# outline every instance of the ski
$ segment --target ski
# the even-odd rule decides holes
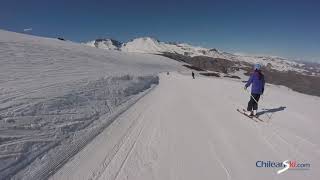
[[[259,122],[257,120],[252,117],[254,116],[249,116],[242,111],[238,109],[237,110],[238,112],[251,119],[256,122]]]
[[[253,116],[253,117],[261,122],[264,122],[262,119],[257,116]]]
[[[254,118],[262,122],[265,122],[263,120],[258,117],[260,116],[252,116],[252,118]],[[245,109],[243,109],[243,112],[245,112]],[[250,115],[250,117],[251,117],[251,116]]]

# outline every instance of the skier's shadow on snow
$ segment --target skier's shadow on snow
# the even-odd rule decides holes
[[[285,106],[281,106],[277,108],[267,109],[262,109],[264,110],[257,113],[258,116],[269,113],[273,113],[285,110],[286,107]]]

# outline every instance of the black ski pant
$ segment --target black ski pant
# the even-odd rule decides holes
[[[257,110],[258,109],[258,105],[257,102],[259,101],[260,95],[261,94],[256,94],[252,93],[250,97],[250,101],[248,102],[247,111]]]

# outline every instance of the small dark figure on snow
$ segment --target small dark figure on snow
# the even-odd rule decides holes
[[[167,72],[167,75],[169,75],[169,72]]]
[[[249,79],[245,85],[245,91],[251,84],[251,95],[250,100],[248,103],[247,110],[246,114],[250,116],[256,116],[257,111],[258,107],[258,102],[261,95],[263,94],[265,85],[265,80],[264,76],[261,71],[261,67],[259,64],[255,64],[257,65],[254,65],[254,71],[251,75]]]
[[[192,75],[193,79],[195,79],[195,75],[193,71],[192,70]]]

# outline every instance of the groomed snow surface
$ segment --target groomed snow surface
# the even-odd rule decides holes
[[[140,96],[143,91],[158,83],[158,72],[178,70],[181,64],[164,57],[153,55],[128,54],[120,52],[112,52],[93,48],[80,44],[52,39],[14,33],[0,30],[0,179],[17,178],[43,179],[51,172],[58,168],[114,120],[116,114],[124,110]]]
[[[319,119],[320,98],[301,94],[282,87],[268,85],[264,96],[260,104],[260,116],[265,122],[256,122],[238,113],[235,108],[244,107],[249,97],[243,89],[243,83],[232,79],[226,79],[199,77],[193,80],[189,73],[180,73],[160,74],[160,84],[124,113],[49,179],[105,179],[110,180],[114,179],[145,180],[157,179],[162,180],[179,179],[183,180],[208,179],[228,180],[233,179],[242,180],[257,179],[261,180],[280,179],[311,179],[315,180],[319,179],[320,142]],[[281,168],[256,168],[256,161],[270,161],[281,162],[285,160],[295,160],[299,163],[308,163],[312,166],[307,170],[289,170],[281,174],[275,173]]]

